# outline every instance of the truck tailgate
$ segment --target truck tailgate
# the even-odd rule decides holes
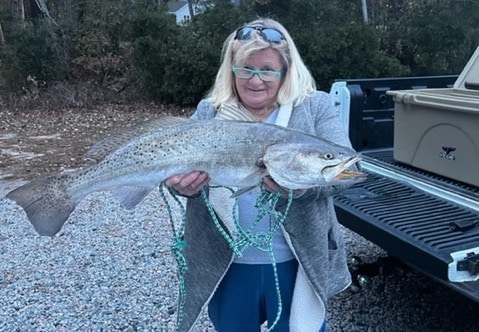
[[[364,160],[362,164],[363,169],[368,175],[368,179],[338,194],[335,198],[335,205],[340,223],[386,250],[388,254],[397,258],[421,272],[431,276],[473,299],[479,302],[479,189],[395,162],[392,157],[392,148],[378,151],[363,152]]]

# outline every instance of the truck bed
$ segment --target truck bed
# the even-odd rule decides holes
[[[342,192],[335,197],[335,205],[340,223],[381,247],[391,255],[417,270],[442,282],[474,300],[479,302],[479,266],[479,188],[438,176],[394,161],[392,149],[387,148],[361,152],[364,156],[361,166],[368,175],[367,180]]]
[[[337,80],[333,85],[330,92],[335,107],[348,132],[353,147],[364,156],[361,167],[368,175],[367,180],[335,196],[335,205],[340,223],[382,248],[392,257],[433,278],[479,303],[479,188],[427,172],[398,162],[393,159],[395,104],[388,91],[398,90],[451,88],[458,79],[457,75],[438,76],[358,79]]]

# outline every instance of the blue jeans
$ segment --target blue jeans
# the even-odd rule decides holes
[[[267,320],[271,325],[275,321],[278,310],[278,299],[272,264],[237,264],[233,263],[222,281],[210,302],[208,310],[210,318],[218,332],[259,332],[261,325]],[[289,332],[289,316],[298,264],[296,260],[293,260],[277,264],[278,275],[282,306],[280,318],[274,328],[273,332]],[[325,324],[319,332],[324,332]]]

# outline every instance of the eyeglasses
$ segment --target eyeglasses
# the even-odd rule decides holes
[[[252,69],[233,66],[233,72],[237,78],[244,79],[251,79],[254,75],[258,75],[259,78],[263,81],[272,82],[270,81],[275,81],[281,78],[283,72],[279,71],[267,70],[254,70]]]
[[[238,29],[236,33],[235,39],[240,40],[248,40],[252,38],[254,32],[259,32],[263,39],[268,42],[275,43],[279,43],[283,40],[285,40],[283,33],[278,30],[274,28],[270,28],[258,26],[245,26]]]

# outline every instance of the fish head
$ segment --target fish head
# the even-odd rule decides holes
[[[340,184],[347,184],[356,182],[365,176],[363,173],[354,171],[347,169],[361,160],[360,155],[350,148],[327,144],[318,144],[310,143],[306,144],[298,143],[282,143],[269,146],[266,150],[262,160],[269,174],[280,186],[291,189],[305,189],[327,185]]]

